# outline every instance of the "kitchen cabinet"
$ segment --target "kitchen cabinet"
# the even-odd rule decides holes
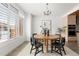
[[[76,25],[76,15],[69,15],[68,18],[68,25]]]

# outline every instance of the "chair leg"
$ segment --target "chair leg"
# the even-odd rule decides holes
[[[30,52],[30,54],[31,54],[33,47],[32,45]]]
[[[64,47],[63,48],[64,53],[66,56],[66,53]]]
[[[34,57],[35,56],[36,56],[38,50],[36,49]]]
[[[56,50],[56,45],[55,47],[55,52]]]
[[[59,51],[61,56],[62,56],[62,52],[60,47],[59,46]]]
[[[53,50],[53,46],[51,46],[51,54]]]
[[[42,48],[42,52],[44,53],[43,49],[43,45]]]

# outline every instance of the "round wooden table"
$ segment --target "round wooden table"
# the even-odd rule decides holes
[[[48,40],[55,40],[59,38],[59,35],[53,35],[45,36],[42,34],[38,34],[33,37],[36,38],[38,40],[43,40],[45,43],[46,48],[46,52],[48,52]]]

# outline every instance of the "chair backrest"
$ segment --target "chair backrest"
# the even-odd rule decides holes
[[[35,45],[32,37],[30,39],[31,45]]]
[[[64,46],[65,44],[65,38],[61,38],[57,40],[55,40],[55,43],[58,45]]]
[[[65,44],[65,38],[62,38],[61,41],[61,45],[64,46]]]
[[[32,37],[30,39],[31,45],[35,45],[36,43],[36,39],[35,41],[34,35],[36,35],[36,33],[32,34]]]
[[[35,37],[33,36],[38,34],[37,33],[33,33],[32,36]]]

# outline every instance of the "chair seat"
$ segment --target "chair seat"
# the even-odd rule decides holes
[[[57,45],[59,45],[59,40],[58,40],[51,42],[51,44],[52,46]]]
[[[36,45],[37,48],[41,46],[42,46],[44,45],[40,42],[37,42]]]

